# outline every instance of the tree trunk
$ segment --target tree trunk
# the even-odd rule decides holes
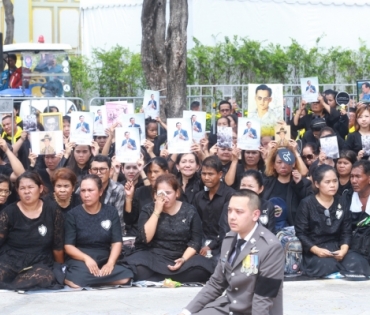
[[[141,19],[142,25],[142,40],[141,49],[142,63],[144,74],[150,89],[155,90],[161,90],[166,88],[166,65],[165,44],[166,22],[166,0],[144,0]]]
[[[187,35],[188,13],[188,0],[170,0],[170,19],[167,31],[166,46],[166,57],[167,79],[167,89],[166,110],[167,117],[182,117],[182,112],[186,107],[186,99],[187,89],[186,85],[187,47]]]
[[[6,34],[4,44],[11,44],[13,43],[14,35],[14,23],[13,8],[13,4],[11,0],[2,0],[4,8],[5,14],[6,30]]]
[[[141,20],[142,26],[142,42],[141,53],[143,70],[148,86],[153,90],[163,90],[161,96],[167,95],[166,101],[161,103],[161,116],[172,117],[182,117],[182,111],[186,105],[186,58],[187,36],[188,8],[187,0],[170,0],[170,20],[167,31],[167,40],[166,36],[166,0],[144,0],[143,4]],[[163,106],[165,102],[167,106]]]

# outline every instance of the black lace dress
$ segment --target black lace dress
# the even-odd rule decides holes
[[[112,243],[122,242],[122,234],[119,216],[117,211],[114,207],[107,205],[103,205],[100,211],[94,215],[87,213],[81,204],[67,213],[65,225],[65,245],[73,245],[81,251],[95,260],[99,268],[106,264],[109,258],[110,252],[110,248]],[[119,280],[133,277],[133,273],[128,269],[122,266],[116,264],[111,274],[103,277],[96,277],[90,273],[86,265],[83,261],[68,258],[66,262],[67,266],[66,275],[66,279],[82,287],[106,284]]]
[[[63,287],[63,279],[54,267],[53,250],[63,250],[64,234],[64,220],[61,211],[53,207],[48,202],[43,202],[42,211],[39,217],[35,219],[31,219],[25,216],[15,202],[0,212],[0,288],[11,289],[18,290],[37,289],[46,288],[55,289]]]
[[[136,248],[135,252],[130,255],[125,257],[124,261],[133,271],[135,275],[135,280],[146,280],[159,281],[168,278],[182,282],[202,282],[207,280],[213,272],[213,265],[211,260],[200,255],[196,254],[183,264],[178,270],[174,271],[168,270],[168,265],[175,265],[174,260],[182,257],[186,249],[190,247],[194,249],[198,252],[201,248],[202,234],[201,220],[195,208],[191,205],[183,202],[178,212],[174,215],[170,215],[162,212],[158,221],[156,232],[151,242],[147,243],[144,228],[145,223],[149,220],[154,210],[154,202],[144,206],[140,214],[138,224],[139,234],[135,244]]]
[[[302,243],[303,253],[302,265],[304,274],[311,277],[323,277],[330,274],[341,271],[370,276],[370,269],[369,265],[364,257],[350,249],[342,261],[338,262],[334,257],[328,257],[322,258],[315,255],[310,250],[314,245],[320,248],[324,248],[332,252],[339,250],[341,245],[349,245],[351,242],[352,229],[351,231],[351,219],[349,210],[342,207],[339,196],[335,196],[333,204],[329,208],[331,222],[327,224],[327,219],[324,213],[325,209],[318,201],[314,194],[301,201],[296,216],[295,227],[296,235]]]
[[[72,193],[70,204],[65,208],[61,207],[55,200],[53,193],[51,193],[44,197],[43,199],[45,202],[49,202],[54,205],[52,206],[61,210],[64,216],[66,216],[67,212],[76,207],[82,204],[82,201],[79,195],[74,193]]]

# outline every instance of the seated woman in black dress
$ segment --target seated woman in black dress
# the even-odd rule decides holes
[[[9,177],[5,175],[1,174],[0,175],[0,211],[4,209],[7,205],[8,196],[11,194],[11,182]]]
[[[327,165],[322,165],[317,167],[313,175],[313,182],[317,193],[306,198],[299,204],[295,224],[296,235],[302,243],[303,251],[302,268],[304,274],[310,277],[323,277],[339,271],[352,273],[370,276],[370,268],[368,262],[359,254],[348,249],[351,241],[351,221],[350,212],[342,207],[339,198],[336,194],[338,189],[338,179],[334,168]]]
[[[167,161],[161,157],[157,157],[150,160],[150,161],[146,166],[144,170],[148,177],[142,179],[146,182],[148,178],[150,182],[150,186],[142,186],[135,190],[134,182],[130,181],[126,182],[125,187],[126,198],[125,201],[124,221],[126,224],[126,236],[136,236],[139,234],[137,226],[140,213],[143,207],[147,204],[153,202],[153,197],[152,190],[157,178],[161,175],[168,173],[169,169]]]
[[[96,285],[122,285],[127,283],[133,275],[130,270],[122,266],[115,264],[121,253],[122,245],[122,235],[120,221],[117,211],[114,207],[100,203],[99,199],[103,193],[102,182],[100,178],[96,175],[87,175],[82,178],[80,188],[80,194],[83,204],[76,207],[67,213],[65,227],[65,250],[68,257],[66,262],[67,266],[66,272],[65,283],[74,288]]]
[[[207,280],[213,272],[212,265],[212,261],[196,253],[201,249],[202,232],[201,221],[195,208],[191,205],[177,200],[180,195],[180,186],[174,175],[170,174],[158,176],[154,188],[155,202],[147,205],[141,211],[138,224],[140,232],[135,245],[137,249],[134,253],[124,258],[125,262],[133,271],[135,275],[135,280],[140,280],[161,281],[168,277],[176,281],[185,282],[203,282]]]
[[[20,201],[10,205],[0,212],[0,287],[8,289],[19,289],[62,288],[63,279],[56,279],[53,271],[54,261],[61,263],[64,261],[63,243],[64,235],[64,223],[63,216],[60,210],[55,208],[49,203],[42,201],[40,198],[43,193],[44,188],[40,177],[37,173],[28,171],[22,174],[16,181],[15,185]]]
[[[54,188],[54,192],[47,195],[44,199],[45,201],[52,202],[56,203],[55,207],[59,208],[65,216],[68,211],[81,204],[82,202],[79,195],[73,193],[75,189],[75,186],[77,181],[77,177],[74,172],[67,168],[59,168],[54,174],[52,178],[52,184]]]

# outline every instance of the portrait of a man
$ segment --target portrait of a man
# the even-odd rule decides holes
[[[50,135],[46,134],[45,135],[41,140],[42,146],[41,144],[42,150],[41,148],[40,154],[46,154],[44,155],[51,154],[55,154],[55,150],[53,146],[51,144],[52,139]]]
[[[196,115],[192,115],[191,119],[192,127],[193,131],[198,133],[202,132],[202,128],[201,123],[197,121],[197,117]]]
[[[75,129],[80,133],[90,133],[89,124],[84,121],[85,119],[86,118],[82,115],[79,116],[79,121],[81,121],[77,124]]]
[[[176,129],[177,129],[174,133],[174,139],[179,140],[185,141],[189,140],[188,134],[186,130],[182,129],[182,124],[179,122],[177,122],[176,125]]]
[[[151,94],[151,98],[148,103],[147,108],[148,106],[151,110],[152,109],[156,110],[157,108],[157,103],[155,99],[153,98],[155,98],[154,94]]]
[[[135,150],[137,149],[135,140],[130,138],[130,132],[126,131],[125,134],[125,139],[123,140],[121,145],[122,149],[127,150]]]
[[[247,127],[244,131],[243,135],[247,137],[247,138],[256,139],[257,137],[257,133],[256,129],[252,128],[252,124],[251,121],[248,121],[246,125],[247,125]]]
[[[41,122],[43,126],[45,131],[51,131],[49,132],[60,130],[62,130],[62,113],[58,112],[45,112],[47,113],[42,113],[40,114],[41,120]]]

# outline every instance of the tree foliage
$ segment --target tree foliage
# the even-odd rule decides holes
[[[222,41],[213,46],[205,46],[198,40],[194,38],[195,46],[188,52],[187,63],[187,85],[214,85],[260,83],[271,83],[298,84],[301,77],[318,76],[320,83],[337,84],[352,84],[359,79],[368,79],[370,75],[370,51],[365,42],[360,40],[360,47],[356,50],[339,47],[332,47],[325,49],[320,46],[320,37],[314,47],[308,48],[301,45],[292,38],[290,45],[284,47],[278,44],[266,43],[244,38],[235,37],[231,39],[227,37]],[[81,57],[74,57],[71,61],[71,69],[75,96],[82,96],[86,94],[104,96],[141,96],[144,89],[149,88],[146,84],[143,73],[140,54],[131,53],[127,48],[117,46],[107,51],[100,49],[95,49],[91,60]]]

